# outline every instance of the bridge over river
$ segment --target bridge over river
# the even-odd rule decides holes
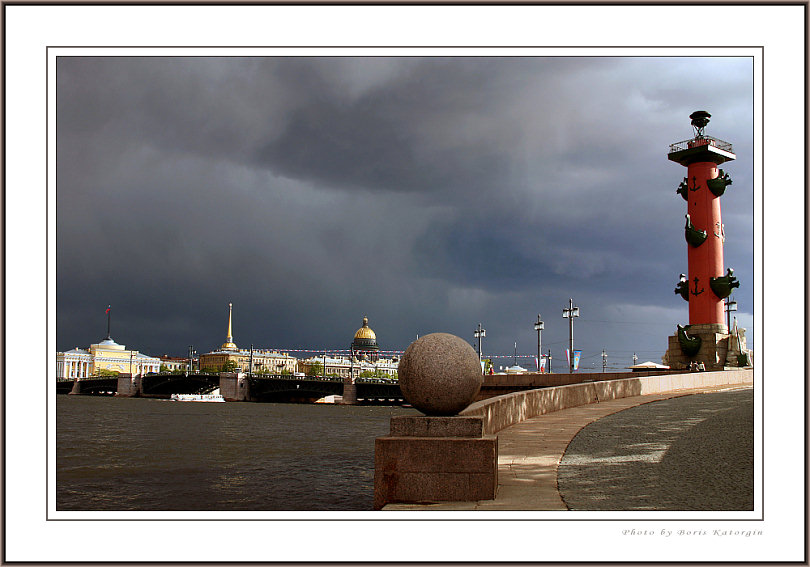
[[[344,396],[345,380],[338,378],[280,375],[249,375],[232,373],[212,374],[166,374],[160,374],[104,376],[57,380],[57,393],[68,393],[76,395],[114,395],[128,397],[146,397],[168,399],[173,394],[207,394],[218,388],[227,401],[280,402],[311,403],[329,396]],[[359,378],[353,384],[357,403],[376,404],[401,405],[405,402],[397,381]]]
[[[329,396],[344,396],[343,403],[379,404],[398,405],[405,403],[398,381],[358,378],[352,385],[339,378],[280,375],[252,375],[232,373],[212,374],[166,374],[130,375],[125,374],[114,377],[93,377],[57,380],[57,392],[88,395],[115,395],[129,397],[169,398],[173,394],[205,394],[219,388],[226,401],[281,402],[311,403]],[[680,371],[650,372],[582,373],[531,373],[507,375],[486,375],[477,401],[514,392],[579,383],[640,377],[655,374],[672,374]]]

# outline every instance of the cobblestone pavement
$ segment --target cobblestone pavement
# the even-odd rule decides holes
[[[602,418],[583,428],[569,444],[557,468],[557,488],[567,507],[572,510],[753,510],[753,389],[748,389],[690,395],[640,405]]]

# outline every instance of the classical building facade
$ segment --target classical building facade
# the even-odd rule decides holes
[[[298,359],[286,353],[265,349],[253,349],[252,354],[250,349],[241,349],[233,342],[232,329],[232,304],[229,304],[229,313],[228,330],[225,342],[216,350],[200,355],[199,360],[199,369],[204,372],[219,372],[228,365],[232,366],[234,371],[243,372],[250,372],[258,374],[293,374],[297,371]]]
[[[307,375],[322,375],[328,377],[337,377],[345,379],[350,378],[353,369],[355,378],[365,375],[373,374],[393,379],[397,378],[398,358],[385,359],[381,358],[373,362],[355,357],[353,361],[346,357],[315,356],[298,361],[298,371]]]
[[[200,355],[200,371],[205,372],[218,372],[231,362],[235,363],[232,371],[245,372],[252,372],[258,374],[294,374],[298,367],[298,359],[287,353],[264,349],[253,349],[252,366],[251,368],[251,351],[243,349],[225,350],[220,349]]]
[[[162,368],[170,372],[187,371],[189,370],[190,366],[188,357],[175,357],[164,354],[160,358]],[[198,366],[196,360],[192,359],[194,369],[197,370]]]
[[[103,341],[90,345],[88,349],[75,348],[69,351],[57,353],[57,378],[82,378],[101,374],[107,372],[112,372],[124,374],[145,374],[159,371],[161,362],[159,358],[149,356],[136,350],[128,350],[108,336]]]

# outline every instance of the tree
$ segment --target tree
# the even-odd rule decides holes
[[[100,368],[96,370],[96,375],[101,376],[117,376],[120,374],[119,371],[115,371],[103,368]]]
[[[307,376],[318,376],[322,375],[323,371],[323,367],[322,363],[318,361],[313,361],[309,366],[306,373]]]
[[[221,370],[221,372],[232,372],[236,370],[238,365],[237,365],[236,361],[232,360],[228,360],[222,365]]]

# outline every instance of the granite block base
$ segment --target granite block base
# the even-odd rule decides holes
[[[388,503],[424,503],[448,501],[473,501],[494,499],[497,491],[497,436],[483,434],[483,419],[478,417],[409,417],[399,416],[391,419],[391,434],[375,439],[375,482],[374,509],[380,509]]]

